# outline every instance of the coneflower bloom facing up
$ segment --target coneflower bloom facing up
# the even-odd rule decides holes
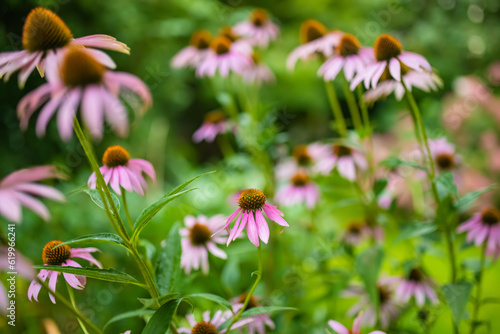
[[[136,76],[123,72],[114,72],[109,70],[95,59],[88,49],[80,47],[73,47],[59,53],[62,61],[46,63],[46,70],[47,82],[25,96],[19,103],[17,107],[17,112],[21,122],[21,129],[26,129],[33,113],[46,102],[37,119],[36,132],[39,137],[44,135],[49,121],[58,109],[57,124],[61,138],[66,141],[72,137],[73,129],[73,122],[79,106],[84,124],[95,139],[101,139],[103,132],[105,118],[113,129],[119,136],[126,136],[128,132],[128,120],[126,106],[119,100],[120,96],[141,115],[152,103],[151,93],[145,84]],[[138,103],[137,96],[141,99],[143,103]],[[130,92],[135,95],[125,94]]]
[[[193,135],[193,141],[197,143],[204,140],[208,142],[213,142],[217,135],[224,133],[229,131],[231,127],[229,122],[225,114],[220,110],[214,110],[206,114],[204,121],[202,125]]]
[[[250,44],[234,42],[226,36],[218,36],[211,42],[209,51],[206,57],[200,63],[196,70],[197,77],[214,76],[217,70],[222,77],[227,77],[231,71],[241,75],[246,68],[252,65],[252,60],[249,54],[252,52]]]
[[[54,248],[62,243],[61,241],[54,240],[45,245],[42,252],[42,258],[44,265],[66,266],[75,267],[81,267],[80,264],[72,260],[72,258],[80,258],[89,261],[91,265],[96,265],[97,267],[102,269],[101,263],[94,258],[91,253],[98,252],[98,248],[77,248],[71,249],[68,245],[64,245]],[[57,280],[60,273],[59,272],[42,269],[37,276],[43,281],[49,280],[48,285],[51,291],[55,292]],[[67,273],[63,273],[64,278],[69,285],[75,289],[82,290],[86,284],[86,277]],[[28,291],[28,297],[30,301],[34,298],[38,302],[38,295],[41,289],[42,285],[35,280],[33,280],[30,285]],[[49,296],[52,302],[55,303],[55,298],[49,291]]]
[[[483,211],[475,213],[471,218],[463,223],[457,228],[457,232],[460,233],[467,232],[467,242],[472,242],[477,246],[487,243],[486,249],[489,255],[496,255],[500,246],[500,211],[495,208],[489,208]]]
[[[238,200],[239,208],[232,213],[228,218],[224,226],[213,235],[220,233],[224,229],[228,230],[229,236],[227,242],[227,246],[240,235],[246,227],[248,238],[255,246],[260,246],[259,238],[267,245],[269,238],[269,228],[266,220],[262,212],[264,212],[271,220],[284,227],[290,226],[283,218],[283,213],[274,206],[270,204],[266,203],[266,197],[262,191],[255,189],[246,189],[239,195]],[[229,225],[235,217],[236,221],[231,231]]]
[[[289,182],[278,189],[274,199],[277,203],[288,206],[296,204],[305,203],[308,208],[311,209],[317,204],[320,195],[318,187],[310,178],[306,171],[300,169],[289,181]]]
[[[395,297],[395,286],[397,285],[399,278],[383,277],[377,283],[377,291],[379,299],[378,310],[378,316],[377,314],[367,291],[363,287],[357,286],[348,287],[343,293],[343,297],[358,297],[360,298],[358,302],[348,310],[347,315],[352,317],[360,313],[360,311],[364,311],[361,317],[361,323],[371,327],[375,326],[378,317],[379,317],[382,329],[387,329],[392,321],[398,317],[400,304]]]
[[[209,31],[205,30],[198,30],[193,33],[190,41],[190,45],[184,48],[177,53],[174,57],[171,62],[171,66],[174,68],[182,68],[187,67],[196,68],[200,63],[210,52],[210,44],[212,39],[212,35]]]
[[[45,179],[54,178],[60,178],[62,175],[56,171],[55,166],[41,166],[18,170],[8,175],[4,178],[0,180],[0,215],[13,222],[19,223],[22,219],[22,206],[26,207],[47,221],[50,217],[50,213],[43,203],[33,196],[39,196],[62,202],[65,201],[64,195],[59,191],[52,187],[34,182]]]
[[[287,59],[287,66],[288,70],[293,70],[297,61],[300,60],[306,60],[314,55],[320,54],[325,57],[330,57],[339,43],[343,34],[341,31],[333,31],[329,32],[325,26],[316,20],[308,20],[303,22],[300,29],[300,37],[302,45],[299,46],[291,52]]]
[[[250,14],[249,19],[240,23],[233,27],[235,33],[247,39],[251,44],[263,47],[267,47],[270,41],[276,39],[279,34],[279,27],[271,21],[268,14],[265,10],[261,9],[254,9]]]
[[[347,329],[344,325],[339,322],[332,320],[328,321],[328,324],[331,328],[337,334],[361,334],[360,329],[361,331],[362,317],[362,313],[361,313],[355,318],[352,329]],[[367,334],[387,334],[384,332],[376,330],[369,333]]]
[[[374,47],[375,62],[367,66],[365,70],[357,75],[351,82],[351,90],[355,89],[359,83],[364,82],[366,88],[372,87],[376,87],[382,75],[387,68],[393,79],[397,81],[401,81],[402,73],[402,64],[414,70],[431,72],[432,68],[426,59],[422,56],[413,52],[403,51],[402,46],[398,40],[387,34],[381,34],[375,42]]]
[[[368,64],[374,61],[373,49],[366,47],[361,47],[360,43],[356,37],[350,34],[344,34],[340,40],[339,44],[337,45],[335,54],[327,60],[325,62],[318,70],[318,75],[324,78],[325,81],[333,81],[341,70],[343,69],[345,78],[350,82],[353,78],[355,74],[363,72]]]
[[[218,329],[222,324],[233,316],[232,312],[228,310],[224,311],[219,310],[214,313],[213,318],[210,318],[210,311],[205,311],[203,314],[203,320],[198,322],[195,319],[194,315],[190,314],[186,315],[186,318],[189,323],[191,328],[182,327],[177,329],[177,333],[200,334],[223,334],[228,330],[226,329],[218,331]],[[240,320],[234,323],[231,329],[236,329],[241,327],[254,320],[250,318],[245,318],[247,319]]]
[[[326,145],[324,144],[320,147],[318,147],[318,153],[321,149],[321,157],[315,167],[316,172],[327,175],[336,167],[337,170],[342,177],[354,182],[356,176],[356,168],[363,170],[367,169],[367,160],[361,152],[354,148],[340,144]]]
[[[263,313],[250,317],[253,321],[249,323],[247,328],[248,334],[266,334],[266,326],[273,330],[275,329],[275,324],[271,319],[268,314]],[[232,303],[233,311],[236,314],[241,310],[248,295],[249,294],[245,293],[235,298],[230,302]],[[257,307],[261,306],[257,297],[251,295],[249,302],[246,307],[244,311]]]
[[[242,77],[245,82],[252,83],[259,85],[266,83],[274,82],[276,79],[274,74],[269,67],[265,64],[261,62],[260,55],[255,52],[252,55],[252,61],[253,61],[251,66],[245,68],[242,74]]]
[[[439,302],[435,292],[431,285],[432,283],[431,279],[425,275],[425,273],[419,268],[413,268],[408,272],[407,277],[400,279],[400,283],[396,291],[396,295],[399,300],[404,303],[408,302],[412,296],[415,297],[416,304],[420,307],[424,306],[426,299],[433,303],[435,306]]]
[[[99,62],[109,67],[115,68],[115,64],[108,55],[101,51],[92,48],[98,48],[107,49],[129,54],[129,49],[126,45],[107,35],[93,35],[74,39],[70,30],[62,20],[54,13],[47,9],[37,7],[30,12],[25,21],[22,38],[22,45],[24,50],[20,51],[6,52],[0,54],[0,78],[5,75],[4,80],[7,81],[14,72],[20,70],[18,78],[19,86],[23,87],[28,77],[37,66],[41,74],[49,63],[58,61],[56,55],[62,50],[70,46],[82,46],[90,48],[86,50]]]
[[[100,167],[100,170],[106,183],[110,185],[113,190],[119,195],[121,195],[121,188],[122,188],[129,192],[136,191],[139,195],[143,196],[147,188],[146,180],[142,174],[144,173],[150,177],[155,183],[155,171],[151,163],[142,159],[130,159],[130,153],[120,145],[114,145],[107,148],[103,155],[102,159],[104,166]],[[88,185],[90,189],[96,189],[96,177],[95,173],[92,173],[88,181]]]
[[[204,216],[186,216],[184,220],[185,228],[181,229],[179,232],[182,237],[181,244],[182,248],[181,261],[181,267],[184,268],[186,274],[190,273],[192,269],[198,270],[200,266],[204,274],[208,274],[209,269],[208,252],[212,253],[213,255],[222,259],[227,259],[226,253],[215,245],[218,244],[224,244],[226,240],[221,237],[212,237],[212,234],[220,228],[225,222],[224,215],[217,215],[208,219]]]

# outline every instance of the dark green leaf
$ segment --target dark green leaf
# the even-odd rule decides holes
[[[169,301],[174,299],[180,294],[176,293],[171,293],[173,294],[169,294],[162,296],[158,298],[138,298],[139,301],[146,307],[151,309],[155,309],[155,310],[159,308],[164,304]]]
[[[375,180],[373,189],[374,191],[375,196],[377,196],[383,192],[387,185],[387,179],[383,178]]]
[[[97,205],[102,209],[105,210],[100,194],[99,194],[98,190],[94,189],[84,189],[83,191],[89,195],[93,202]],[[114,203],[118,210],[120,210],[120,205],[121,205],[120,201],[117,196],[113,193],[111,193],[111,197],[112,197]]]
[[[395,156],[390,156],[379,163],[388,170],[392,170],[401,166],[410,167],[419,169],[423,170],[427,169],[419,165],[408,161],[404,161]]]
[[[230,303],[225,299],[219,296],[211,294],[205,293],[199,293],[197,294],[193,294],[186,296],[189,297],[199,297],[210,300],[217,303],[222,306],[232,311],[232,307]]]
[[[382,263],[384,255],[383,251],[380,247],[376,246],[364,251],[357,256],[355,262],[355,267],[357,272],[360,276],[365,286],[366,290],[369,294],[373,304],[377,310],[378,307],[379,299],[378,292],[376,286],[378,280],[378,276]]]
[[[84,268],[67,266],[45,265],[35,265],[34,268],[37,269],[42,269],[72,274],[84,276],[91,278],[107,281],[138,285],[139,286],[144,287],[144,285],[139,282],[131,276],[125,273],[118,271],[114,269],[101,269],[93,267],[82,267]]]
[[[471,205],[483,194],[497,187],[495,185],[491,185],[489,186],[477,191],[470,192],[459,198],[456,204],[456,207],[458,211],[464,211],[470,208]]]
[[[450,194],[442,198],[438,205],[437,212],[436,210],[435,224],[438,226],[442,226],[448,223],[449,220],[452,214],[454,214],[453,199]]]
[[[241,318],[253,316],[260,314],[269,313],[277,311],[293,310],[294,311],[298,309],[291,307],[271,306],[267,306],[263,307],[257,307],[251,308],[242,313]]]
[[[111,233],[96,233],[98,234],[93,234],[71,239],[58,245],[53,248],[59,247],[63,245],[75,246],[88,245],[95,245],[104,243],[120,245],[121,246],[126,247],[124,243],[122,238],[115,234]]]
[[[409,225],[405,226],[399,234],[397,238],[395,239],[394,244],[398,243],[404,240],[413,238],[425,235],[433,232],[437,230],[437,225],[432,223],[424,222],[416,222]]]
[[[452,195],[456,198],[458,197],[458,193],[456,185],[454,181],[454,176],[453,172],[448,171],[441,174],[434,179],[434,183],[436,186],[438,194],[440,199],[447,197],[448,195]]]
[[[180,226],[179,224],[175,224],[170,230],[167,238],[165,247],[162,248],[158,256],[156,268],[156,280],[160,294],[168,294],[175,291],[175,285],[178,281],[181,274],[180,260],[181,250],[182,252],[179,232]]]
[[[445,298],[452,312],[455,322],[457,326],[459,325],[465,310],[467,303],[469,299],[473,284],[469,282],[461,282],[454,284],[446,284],[442,289]]]
[[[110,324],[121,320],[130,318],[135,317],[147,317],[154,314],[155,312],[154,310],[142,309],[138,309],[140,310],[136,310],[122,313],[117,315],[112,318],[105,324],[103,329],[106,329]]]
[[[154,314],[147,324],[142,333],[145,334],[161,334],[166,333],[170,326],[172,319],[176,312],[177,308],[182,300],[183,299],[175,299],[169,301],[159,308]]]

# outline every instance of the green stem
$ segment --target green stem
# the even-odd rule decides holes
[[[240,318],[241,314],[245,311],[256,288],[261,279],[262,275],[262,257],[261,248],[260,244],[257,248],[258,252],[258,270],[254,273],[258,276],[257,277],[246,298],[244,302],[242,307],[234,318],[228,327],[226,332],[229,333],[230,330],[234,323]]]
[[[135,230],[134,229],[134,224],[129,212],[128,206],[126,198],[126,192],[124,188],[120,186],[120,188],[122,195],[122,199],[123,205],[127,220],[129,224],[131,231]]]
[[[366,102],[363,95],[363,89],[361,85],[358,85],[356,88],[359,103],[362,114],[363,121],[365,129],[365,132],[368,137],[369,142],[368,161],[370,171],[370,175],[374,176],[374,168],[375,170],[374,161],[372,129],[369,116],[368,109]]]
[[[354,127],[358,133],[361,138],[363,134],[363,125],[361,121],[360,111],[357,105],[356,100],[353,93],[350,88],[347,80],[344,75],[340,75],[345,99],[346,99],[349,109],[353,123]]]
[[[334,84],[330,81],[325,81],[325,86],[330,104],[333,114],[337,129],[341,136],[342,137],[347,137],[347,128],[345,122],[335,89]]]
[[[478,319],[481,303],[482,287],[483,275],[485,264],[485,254],[486,250],[487,242],[484,242],[481,248],[480,263],[478,279],[477,287],[477,291],[472,318],[470,334],[474,334],[478,326],[476,324]]]
[[[44,281],[43,281],[37,276],[36,278],[37,282],[54,296],[56,300],[60,301],[65,307],[79,319],[88,327],[93,331],[98,334],[103,334],[103,332],[86,317],[77,309],[65,298],[59,293],[56,291],[52,291]]]
[[[156,298],[160,297],[159,293],[150,270],[146,263],[143,260],[140,256],[136,248],[136,245],[133,245],[129,243],[127,245],[131,251],[132,254],[139,267],[140,270],[145,280],[147,287],[148,290],[152,298]]]
[[[76,301],[75,300],[73,291],[69,284],[65,284],[67,285],[68,292],[72,306],[75,308],[73,309],[77,309]],[[89,334],[89,333],[81,319],[77,317],[77,319],[79,323],[81,328],[85,334]]]

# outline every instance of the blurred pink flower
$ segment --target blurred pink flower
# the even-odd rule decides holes
[[[320,143],[314,143],[309,145],[298,145],[293,148],[292,157],[285,159],[276,166],[276,172],[275,172],[277,180],[282,181],[288,181],[299,171],[304,169],[311,174],[316,172],[314,166],[321,160],[325,145]]]
[[[190,45],[184,48],[177,53],[173,58],[170,65],[174,68],[182,68],[187,67],[196,68],[201,62],[210,52],[210,45],[212,38],[211,33],[205,30],[197,30],[191,35]]]
[[[18,170],[12,173],[0,180],[0,214],[10,221],[20,223],[22,219],[22,212],[21,207],[24,206],[37,214],[46,221],[50,219],[50,213],[43,203],[36,199],[33,195],[43,197],[62,202],[65,201],[64,195],[59,191],[52,187],[45,185],[34,183],[37,181],[50,178],[60,178],[62,175],[57,172],[55,166],[41,166]]]
[[[467,232],[467,242],[473,242],[477,246],[487,243],[487,250],[488,254],[498,255],[498,250],[500,247],[500,211],[495,208],[489,208],[487,209],[476,213],[468,220],[458,226],[457,231],[459,233]]]
[[[274,198],[277,203],[287,206],[296,204],[305,203],[308,208],[311,209],[317,204],[320,194],[317,184],[310,180],[309,175],[303,170],[299,170],[289,181],[289,182],[278,189]]]
[[[415,297],[416,304],[420,307],[424,306],[426,299],[427,299],[435,305],[439,302],[436,294],[434,290],[431,286],[432,282],[425,274],[421,269],[417,268],[412,268],[409,272],[407,277],[400,279],[400,283],[396,291],[396,295],[399,300],[404,303],[408,302],[412,296]]]
[[[234,42],[226,36],[217,36],[211,43],[209,52],[205,58],[200,63],[197,68],[196,73],[197,77],[204,77],[206,76],[213,77],[218,70],[221,77],[227,77],[231,71],[237,74],[242,74],[246,68],[252,65],[252,60],[249,55],[252,51],[250,45],[244,42]]]
[[[197,217],[187,215],[184,219],[184,223],[186,227],[179,231],[182,237],[181,244],[182,248],[181,263],[181,267],[184,268],[186,274],[190,273],[192,269],[198,270],[200,267],[205,275],[209,272],[208,252],[212,253],[213,255],[222,259],[227,259],[226,253],[215,245],[218,244],[224,244],[226,240],[220,237],[212,237],[212,234],[220,228],[225,222],[224,215],[217,215],[210,218],[201,215]]]
[[[360,244],[364,241],[370,238],[374,240],[379,242],[384,239],[384,233],[383,229],[375,224],[369,224],[365,222],[350,222],[346,227],[342,239],[345,243],[349,245],[356,246]]]
[[[500,147],[497,135],[492,131],[488,132],[482,133],[481,140],[481,145],[483,149],[487,152],[487,156],[489,165],[489,169],[495,172],[500,172]]]
[[[150,177],[154,182],[156,179],[155,171],[151,163],[142,159],[130,159],[130,153],[119,145],[114,145],[107,148],[103,155],[102,160],[104,164],[100,169],[106,183],[110,185],[113,190],[120,196],[122,188],[129,192],[136,191],[139,195],[144,196],[145,191],[147,191],[147,182],[142,174],[144,173]],[[88,180],[88,186],[91,190],[96,188],[96,176],[93,172]]]
[[[213,142],[217,135],[227,132],[231,130],[230,122],[228,121],[226,116],[221,110],[217,110],[206,113],[204,121],[202,125],[193,135],[193,141],[198,143],[204,140],[208,142]]]
[[[283,219],[283,213],[274,206],[270,204],[266,203],[266,197],[262,191],[255,189],[245,189],[238,197],[239,208],[232,213],[228,218],[224,226],[213,235],[220,233],[224,229],[228,230],[229,236],[227,242],[227,246],[238,237],[246,227],[249,240],[256,246],[260,246],[259,238],[267,245],[269,238],[269,228],[266,220],[263,215],[262,211],[273,221],[282,226],[287,227],[290,225]],[[229,226],[232,220],[237,217],[236,222],[230,232]]]
[[[128,132],[128,119],[125,105],[119,100],[120,96],[136,109],[140,115],[152,104],[151,93],[145,84],[138,78],[128,73],[110,71],[95,59],[89,49],[79,48],[67,48],[64,52],[60,52],[57,58],[49,59],[45,62],[47,82],[25,96],[19,103],[17,107],[17,112],[21,122],[21,128],[26,130],[30,118],[38,108],[48,101],[42,109],[37,120],[36,131],[39,137],[44,135],[49,121],[58,109],[57,123],[60,136],[64,141],[68,141],[72,136],[74,119],[79,105],[84,123],[94,138],[98,139],[102,138],[104,118],[108,121],[112,129],[121,136],[126,136]],[[123,93],[130,91],[142,99],[142,103],[138,104],[135,96]]]
[[[266,83],[274,82],[276,79],[274,74],[271,70],[266,64],[262,63],[259,55],[255,51],[252,55],[252,59],[253,61],[251,66],[245,68],[242,74],[242,77],[245,82],[252,83],[259,85]]]
[[[248,318],[253,319],[249,323],[247,328],[248,334],[266,334],[266,326],[273,331],[275,328],[275,324],[271,319],[268,314],[263,313]],[[246,292],[238,297],[234,298],[231,302],[233,308],[233,312],[236,314],[240,311],[244,304],[244,302],[248,295]],[[261,306],[257,297],[251,296],[248,304],[244,311],[257,307]],[[240,332],[242,331],[240,327]]]
[[[343,33],[339,31],[333,31],[329,32],[325,26],[316,20],[308,20],[303,22],[300,29],[300,38],[302,44],[293,50],[289,55],[286,62],[287,68],[290,71],[294,69],[295,65],[298,60],[306,60],[317,54],[323,55],[325,57],[330,57],[339,43],[343,35]]]
[[[76,248],[72,249],[67,245],[54,248],[62,243],[61,241],[54,240],[45,245],[42,252],[42,257],[44,265],[66,266],[75,267],[80,267],[82,266],[78,263],[70,259],[73,258],[80,258],[89,261],[92,266],[92,264],[102,269],[101,263],[94,258],[91,253],[100,251],[96,248]],[[43,281],[49,279],[48,285],[51,291],[55,292],[57,280],[60,272],[42,269],[37,276]],[[64,278],[69,285],[75,289],[82,290],[86,284],[86,277],[67,273],[63,273]],[[38,302],[38,295],[42,287],[40,283],[33,279],[28,290],[28,297],[30,301],[34,298]],[[54,305],[56,302],[54,296],[49,291],[49,296]]]
[[[356,168],[364,170],[368,167],[367,162],[363,154],[357,149],[340,144],[335,144],[331,145],[323,144],[322,146],[318,146],[315,155],[321,157],[314,168],[316,172],[327,175],[335,168],[343,178],[354,181],[356,177]]]
[[[6,52],[0,54],[0,78],[5,75],[4,80],[7,81],[13,73],[19,70],[18,82],[20,87],[23,87],[27,79],[36,66],[42,75],[42,77],[47,64],[51,62],[56,62],[58,54],[66,48],[73,46],[82,46],[88,48],[87,50],[96,60],[109,67],[114,68],[115,64],[108,55],[101,51],[93,49],[94,47],[112,50],[124,53],[129,55],[129,49],[124,43],[118,42],[115,38],[105,35],[94,35],[82,37],[74,39],[72,33],[66,25],[55,13],[45,8],[37,7],[30,12],[27,17],[23,28],[22,45],[24,50],[20,51]]]
[[[214,313],[213,318],[210,318],[210,311],[203,312],[203,320],[198,322],[195,319],[194,315],[190,314],[186,315],[186,319],[187,319],[191,328],[182,327],[177,329],[177,333],[200,334],[221,334],[226,333],[227,329],[220,331],[217,330],[222,324],[233,316],[233,314],[230,310],[224,311],[219,310]],[[234,323],[231,329],[236,329],[241,327],[254,320],[251,318],[245,318],[247,319],[240,320]]]
[[[332,320],[328,321],[328,325],[333,329],[335,333],[340,334],[361,334],[362,314],[362,312],[355,318],[352,329],[347,329],[344,325],[339,322]],[[384,332],[376,330],[369,333],[367,334],[387,334]]]
[[[259,8],[260,9],[255,9],[251,12],[248,20],[240,23],[233,27],[235,33],[247,39],[251,44],[263,47],[267,47],[270,41],[276,39],[279,34],[279,27],[270,20],[268,13],[264,10]]]
[[[488,71],[488,78],[489,82],[493,85],[498,86],[500,85],[500,61],[496,61],[489,66]]]

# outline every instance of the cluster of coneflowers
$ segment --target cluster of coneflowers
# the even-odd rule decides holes
[[[402,192],[400,166],[388,167],[386,185],[382,191],[370,193],[376,173],[373,156],[374,149],[366,102],[370,103],[394,93],[397,100],[407,97],[418,143],[408,152],[420,165],[413,175],[424,184],[427,178],[438,210],[442,201],[434,180],[441,175],[452,175],[451,184],[460,187],[460,156],[453,145],[444,138],[428,139],[411,91],[415,87],[427,92],[440,87],[440,80],[424,56],[404,50],[399,41],[387,34],[380,35],[372,48],[362,46],[355,36],[337,30],[331,31],[315,20],[308,20],[301,26],[300,35],[302,44],[290,53],[285,65],[291,70],[301,61],[318,58],[323,62],[317,73],[325,81],[336,124],[335,128],[340,138],[296,146],[290,155],[281,159],[270,171],[277,184],[272,201],[285,207],[303,203],[310,212],[321,203],[321,179],[337,174],[360,191],[361,202],[372,209],[375,202],[375,214],[350,223],[342,236],[344,244],[356,247],[367,241],[376,244],[384,240],[384,228],[377,219],[377,211],[390,209]],[[148,187],[145,175],[155,182],[156,174],[153,165],[146,160],[133,158],[123,146],[115,145],[107,148],[102,157],[103,166],[99,167],[81,123],[95,141],[103,137],[105,120],[116,134],[123,137],[128,134],[128,110],[133,109],[139,116],[151,106],[152,98],[148,88],[141,80],[131,74],[113,71],[116,66],[111,57],[99,49],[130,53],[126,45],[107,35],[97,35],[74,38],[70,30],[58,16],[47,9],[36,8],[27,17],[23,32],[23,51],[0,53],[0,73],[6,80],[17,71],[20,88],[36,68],[46,82],[19,101],[17,110],[21,128],[28,129],[30,117],[40,109],[35,128],[38,136],[44,136],[49,121],[57,114],[57,126],[61,138],[68,141],[75,131],[91,163],[93,171],[88,180],[88,187],[98,191],[111,223],[139,265],[152,298],[159,299],[158,291],[147,265],[137,252],[136,230],[125,203],[127,191],[144,196]],[[262,306],[253,293],[262,275],[261,243],[267,244],[270,239],[269,219],[284,228],[289,226],[282,211],[270,203],[262,190],[250,188],[237,193],[237,210],[227,216],[186,216],[180,233],[182,252],[180,265],[188,275],[199,268],[206,275],[209,271],[209,253],[224,260],[229,256],[217,245],[233,243],[245,231],[250,242],[258,248],[259,268],[255,282],[250,291],[231,300],[232,310],[205,311],[198,322],[192,313],[186,317],[189,327],[174,328],[179,333],[223,333],[246,326],[250,333],[266,333],[266,328],[274,329],[275,324],[266,313],[242,318],[244,311]],[[260,61],[256,48],[264,48],[279,36],[279,28],[262,8],[250,12],[249,19],[234,26],[222,28],[216,37],[204,30],[193,33],[190,44],[176,55],[170,64],[175,68],[191,67],[199,77],[236,75],[248,83],[261,83],[276,80],[270,69]],[[360,299],[347,313],[355,319],[351,330],[335,320],[328,321],[328,328],[339,334],[361,334],[361,326],[388,328],[412,301],[419,308],[438,304],[438,287],[421,261],[415,261],[398,277],[381,276],[376,283],[376,304],[367,288],[353,285],[345,289],[344,296],[355,296]],[[16,171],[0,180],[0,215],[17,224],[22,220],[21,207],[26,207],[46,220],[50,220],[49,211],[36,196],[64,202],[64,195],[54,188],[37,182],[43,180],[63,177],[53,166],[43,166]],[[28,298],[36,300],[42,287],[47,286],[52,303],[57,300],[56,284],[61,272],[69,287],[80,290],[86,286],[86,277],[66,271],[62,267],[83,267],[76,259],[84,260],[97,268],[103,267],[93,254],[98,248],[73,248],[60,240],[46,242],[42,252],[43,268],[29,286]],[[467,232],[466,241],[482,248],[481,265],[483,271],[485,255],[496,260],[500,254],[500,210],[490,207],[478,212],[457,227],[457,233]],[[238,136],[238,118],[228,122],[226,112],[214,111],[207,114],[204,124],[193,136],[194,141],[213,141],[218,134],[231,130]],[[348,131],[332,82],[340,76],[355,131]],[[124,225],[112,199],[108,185],[122,199],[130,225],[130,232]],[[78,316],[85,332],[86,325],[98,332],[77,310],[73,310]],[[453,241],[449,247],[452,272],[456,270]],[[447,238],[454,237],[454,227],[443,231]],[[472,321],[478,321],[478,301]],[[371,145],[363,145],[366,136]],[[377,330],[369,334],[384,334]],[[352,91],[358,92],[357,101]],[[30,277],[30,270],[23,270]]]

